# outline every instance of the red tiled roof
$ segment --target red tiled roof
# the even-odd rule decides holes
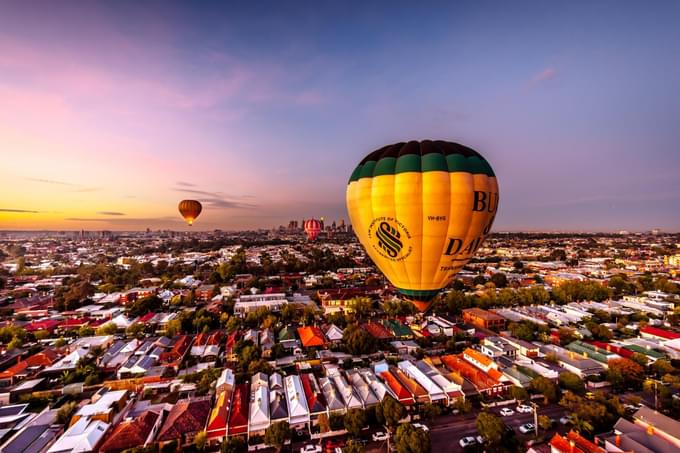
[[[374,322],[370,322],[362,325],[362,328],[374,337],[378,339],[389,339],[394,337],[391,331],[382,325]]]
[[[402,404],[411,405],[415,403],[415,400],[409,390],[405,388],[398,379],[390,371],[386,371],[379,374],[379,375],[385,382],[397,397]]]
[[[79,327],[86,325],[88,325],[90,321],[89,319],[79,318],[69,318],[60,322],[58,325],[61,328],[67,328],[65,329]]]
[[[142,323],[146,323],[150,321],[156,314],[155,312],[149,312],[138,319],[137,322]]]
[[[249,404],[249,384],[240,384],[236,386],[234,391],[229,419],[228,432],[229,435],[242,434],[247,432],[248,426]]]
[[[181,438],[186,435],[192,435],[204,429],[206,422],[211,410],[210,396],[203,398],[180,400],[172,408],[159,432],[157,439],[159,441],[168,441]]]
[[[299,336],[304,347],[317,347],[325,345],[325,338],[322,332],[318,327],[314,326],[305,326],[297,329]]]
[[[208,421],[207,432],[208,437],[212,439],[226,436],[227,432],[227,426],[231,401],[232,392],[228,390],[220,393],[213,408]]]
[[[605,351],[610,351],[624,358],[630,358],[635,352],[623,347],[610,343],[606,343],[592,340],[586,342],[596,347],[596,351],[599,351],[601,349]]]
[[[116,453],[129,448],[143,445],[146,441],[151,431],[159,416],[156,412],[147,411],[134,420],[121,422],[114,430],[113,433],[109,435],[99,450],[102,453]]]
[[[34,332],[40,330],[46,330],[51,331],[55,329],[59,325],[59,321],[53,320],[44,320],[42,321],[34,321],[24,326],[24,329],[28,332]]]
[[[0,374],[0,379],[5,379],[13,377],[30,367],[36,367],[40,366],[44,367],[52,365],[58,356],[58,355],[54,350],[46,349],[38,353],[28,357],[28,358],[17,363]]]
[[[549,444],[555,450],[560,453],[605,453],[605,450],[601,448],[584,438],[574,431],[570,431],[565,438],[557,433],[554,435]],[[575,443],[574,444],[573,450],[571,446],[571,442]]]
[[[399,380],[403,385],[415,398],[417,402],[425,402],[429,401],[429,395],[427,391],[419,384],[414,380],[407,376],[401,369],[397,368],[392,368],[392,372]]]
[[[191,345],[193,339],[191,336],[181,335],[174,344],[172,349],[168,352],[161,353],[160,361],[166,363],[174,362],[180,360],[185,354],[188,350]]]
[[[680,334],[664,329],[648,326],[647,326],[639,330],[643,333],[647,333],[647,334],[670,340],[676,339],[680,338]]]
[[[324,408],[325,408],[326,404],[323,395],[320,391],[318,393],[313,390],[310,381],[310,377],[308,373],[304,373],[299,375],[305,394],[309,410],[313,413]]]
[[[472,382],[478,390],[485,390],[499,384],[499,382],[471,364],[456,355],[445,355],[440,357],[443,364],[451,370],[459,372],[462,376]]]

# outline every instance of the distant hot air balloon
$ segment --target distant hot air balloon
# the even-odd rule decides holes
[[[202,210],[202,206],[200,202],[195,200],[182,200],[178,206],[179,211],[190,227],[193,223],[193,222],[200,214]]]
[[[304,221],[304,230],[309,240],[312,241],[316,240],[321,230],[321,224],[317,219],[312,218]]]
[[[486,160],[476,151],[456,143],[424,140],[390,145],[373,152],[364,158],[352,173],[346,192],[346,202],[353,229],[369,255],[390,282],[422,312],[428,309],[434,296],[452,281],[457,272],[469,261],[489,233],[496,214],[499,200],[499,192],[495,174]]]

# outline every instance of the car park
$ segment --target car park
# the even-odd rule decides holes
[[[459,445],[463,448],[473,445],[477,443],[477,441],[474,437],[470,436],[468,436],[459,440]]]
[[[514,414],[514,412],[512,409],[508,408],[504,408],[500,410],[500,415],[505,416],[510,416]]]
[[[531,432],[535,430],[535,425],[532,423],[528,423],[524,424],[519,427],[519,431],[523,434],[526,434]]]

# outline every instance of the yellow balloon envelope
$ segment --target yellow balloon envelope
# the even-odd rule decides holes
[[[346,200],[349,216],[355,233],[373,261],[397,289],[415,304],[420,311],[426,311],[435,295],[452,281],[457,272],[471,259],[490,231],[498,208],[499,190],[495,174],[486,160],[476,151],[456,143],[424,140],[386,146],[366,156],[354,170],[347,187]]]

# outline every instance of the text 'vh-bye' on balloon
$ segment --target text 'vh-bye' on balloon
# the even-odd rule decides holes
[[[372,152],[361,161],[352,174],[347,187],[346,196],[347,209],[355,233],[371,258],[393,285],[421,311],[427,311],[434,296],[451,282],[456,274],[473,256],[491,230],[499,202],[499,191],[496,177],[489,163],[477,152],[465,146],[452,142],[423,140],[389,145]]]

